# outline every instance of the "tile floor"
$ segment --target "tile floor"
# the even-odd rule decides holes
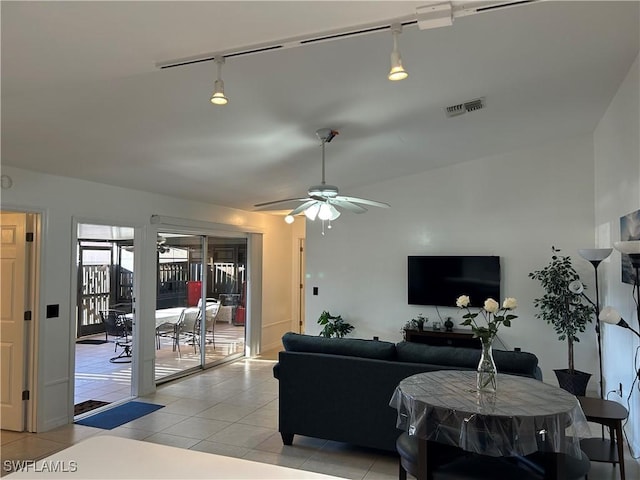
[[[131,363],[110,363],[109,359],[119,354],[121,350],[115,351],[112,336],[110,342],[100,345],[76,343],[75,386],[75,404],[88,400],[100,400],[110,402],[120,401],[130,396],[131,388]],[[170,337],[161,337],[161,348],[156,351],[156,381],[200,365],[200,353],[187,343],[185,338],[181,343],[181,355],[172,349],[173,341]],[[245,344],[244,339],[245,327],[222,323],[215,326],[216,344],[207,343],[205,349],[205,360],[208,364],[225,361],[228,356],[244,352]],[[104,333],[82,338],[104,340]]]
[[[241,458],[354,479],[369,480],[392,480],[397,478],[397,460],[395,455],[325,440],[296,436],[292,446],[283,446],[277,428],[278,386],[272,372],[276,352],[270,352],[256,359],[245,359],[218,367],[160,386],[155,394],[141,398],[141,400],[166,405],[162,409],[110,431],[77,425],[69,425],[41,434],[1,432],[1,460],[39,459],[93,435],[108,434]],[[618,469],[609,464],[593,463],[589,480],[618,480]],[[640,479],[640,464],[627,455],[626,464],[626,479],[631,480]],[[599,435],[599,427],[593,426],[594,435]],[[185,478],[189,477],[186,465]]]

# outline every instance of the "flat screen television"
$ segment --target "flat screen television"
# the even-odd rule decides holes
[[[466,295],[470,297],[472,306],[481,307],[489,296],[500,303],[501,289],[500,257],[496,256],[408,256],[408,303],[412,305],[455,306],[456,299],[461,295]]]

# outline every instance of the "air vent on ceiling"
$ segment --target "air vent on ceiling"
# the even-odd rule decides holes
[[[447,116],[448,117],[453,117],[461,115],[467,112],[470,112],[482,109],[485,107],[485,98],[481,97],[467,102],[449,106],[444,108]]]

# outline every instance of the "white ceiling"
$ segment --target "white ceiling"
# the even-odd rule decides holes
[[[429,2],[269,2],[1,2],[2,66],[2,164],[245,209],[256,203],[304,195],[308,186],[320,183],[320,145],[314,131],[327,126],[341,133],[327,148],[327,180],[348,195],[350,189],[459,162],[592,132],[639,51],[639,2],[542,2],[455,19],[453,26],[424,30],[408,25],[399,37],[400,50],[410,75],[406,81],[389,82],[386,78],[392,41],[389,31],[247,56],[228,58],[222,72],[229,104],[220,108],[208,103],[217,70],[213,61],[162,70],[155,63],[208,53],[225,53],[258,44],[416,16],[416,7]],[[447,119],[442,107],[485,96],[487,109]]]

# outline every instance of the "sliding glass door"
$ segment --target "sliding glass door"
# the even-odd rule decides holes
[[[156,355],[156,381],[166,381],[191,371],[219,363],[244,354],[245,348],[247,246],[247,238],[230,238],[164,231],[159,233],[157,241]]]

